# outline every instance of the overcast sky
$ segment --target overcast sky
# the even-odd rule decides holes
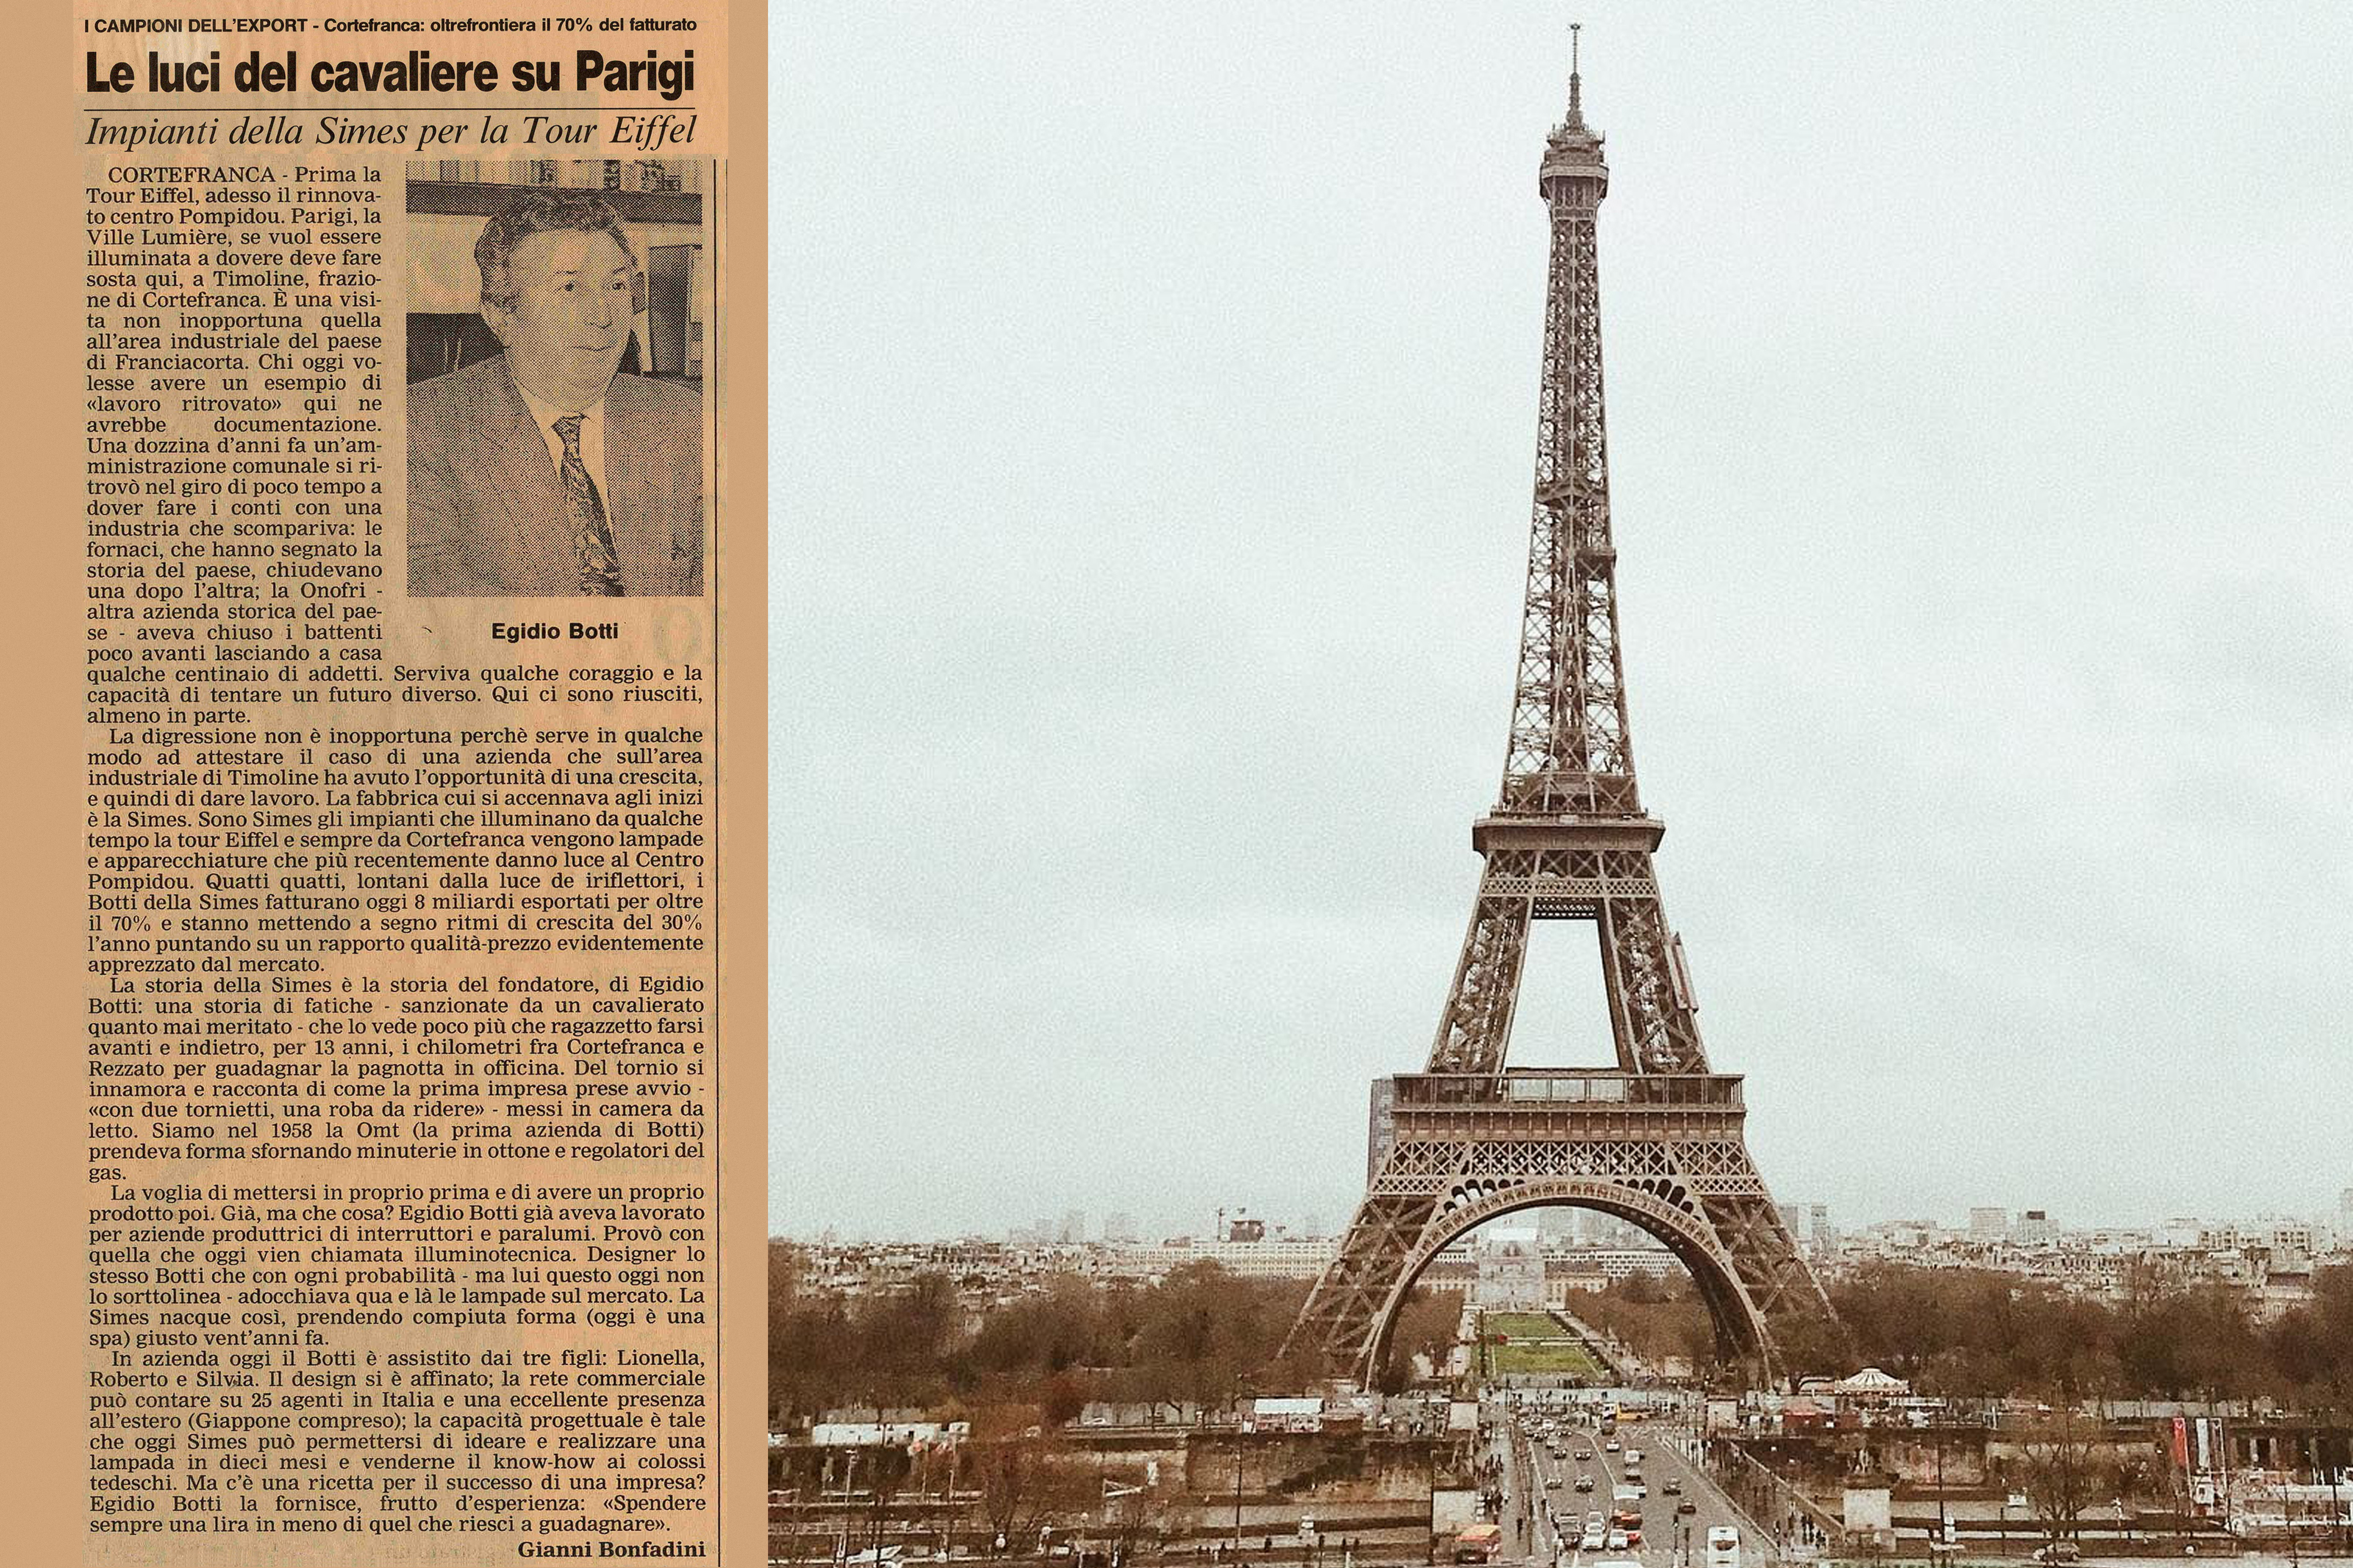
[[[1567,98],[1568,12],[1555,4],[833,4],[789,5],[775,17],[772,1226],[784,1234],[944,1235],[1122,1210],[1151,1234],[1205,1233],[1218,1205],[1339,1226],[1362,1191],[1367,1081],[1424,1063],[1478,879],[1467,828],[1496,794],[1525,570],[1546,254],[1535,165]],[[1586,5],[1585,102],[1613,173],[1599,227],[1612,486],[1632,741],[1715,1068],[1747,1075],[1750,1146],[1781,1200],[1827,1202],[1841,1225],[2000,1204],[2073,1221],[2335,1211],[2353,1159],[2353,147],[2348,7]],[[1511,1056],[1527,1066],[1609,1058],[1591,927],[1541,925]]]

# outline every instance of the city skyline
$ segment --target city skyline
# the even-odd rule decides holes
[[[1060,1208],[1049,1214],[1010,1217],[996,1226],[931,1232],[867,1230],[840,1223],[805,1231],[773,1231],[770,1240],[815,1245],[829,1233],[836,1244],[917,1245],[973,1240],[997,1242],[1032,1235],[1039,1245],[1064,1245],[1071,1215],[1085,1215],[1084,1234],[1074,1238],[1078,1245],[1155,1245],[1177,1238],[1213,1239],[1219,1218],[1249,1216],[1265,1224],[1267,1239],[1335,1240],[1339,1223],[1325,1214],[1303,1214],[1294,1217],[1239,1204],[1195,1216],[1173,1212],[1163,1225],[1131,1211]],[[2353,1204],[2340,1200],[2311,1212],[2260,1204],[2242,1208],[2209,1207],[2127,1217],[2105,1214],[2077,1214],[2028,1206],[1970,1205],[1954,1213],[1896,1213],[1851,1215],[1800,1196],[1782,1204],[1785,1210],[1829,1207],[1828,1224],[1839,1236],[1857,1235],[1880,1228],[1926,1225],[1958,1236],[1971,1233],[1974,1217],[1988,1208],[1999,1208],[2007,1217],[2006,1237],[2013,1237],[2021,1216],[2039,1214],[2053,1235],[2076,1235],[2103,1231],[2151,1232],[2179,1225],[2255,1226],[2271,1223],[2330,1226],[2353,1246]],[[1585,1210],[1532,1210],[1490,1222],[1471,1233],[1465,1241],[1477,1241],[1492,1233],[1539,1229],[1538,1215],[1591,1213]],[[1106,1218],[1128,1222],[1117,1239],[1102,1235]],[[1590,1215],[1596,1225],[1629,1228],[1605,1215]]]
[[[1093,16],[1050,37],[906,8],[807,18],[779,32],[790,163],[807,196],[776,264],[829,308],[790,323],[807,374],[777,401],[799,468],[778,481],[802,537],[778,558],[777,977],[771,1227],[944,1234],[1069,1207],[1206,1215],[1235,1191],[1338,1227],[1359,1189],[1366,1084],[1423,1058],[1476,868],[1463,828],[1493,797],[1520,580],[1544,258],[1534,163],[1566,97],[1566,30],[1549,14],[1395,8],[1198,19]],[[2343,1077],[2353,858],[2336,785],[2353,752],[2353,628],[2325,584],[2353,577],[2353,468],[2327,415],[2353,390],[2353,327],[2325,260],[2353,247],[2353,200],[2329,174],[2349,149],[2316,16],[2155,26],[2145,11],[1759,17],[1594,6],[1585,17],[1587,113],[1611,140],[1602,279],[1627,669],[1646,795],[1672,827],[1660,856],[1717,1067],[1749,1076],[1749,1140],[1777,1194],[1852,1214],[1964,1215],[1972,1203],[2163,1218],[2219,1190],[2279,1213],[2329,1213],[2345,1176],[2309,1162],[2353,1141]],[[1587,939],[1535,951],[1513,1059],[1569,1065],[1605,1058]],[[905,528],[908,473],[955,477],[953,525]]]

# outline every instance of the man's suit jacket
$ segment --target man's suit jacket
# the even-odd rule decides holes
[[[556,468],[501,355],[408,387],[408,592],[411,596],[580,596],[578,555]],[[606,393],[603,498],[627,596],[698,596],[704,593],[701,400],[690,391],[624,374],[616,376]]]

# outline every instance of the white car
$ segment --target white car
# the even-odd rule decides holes
[[[1605,1549],[1611,1551],[1624,1551],[1629,1549],[1629,1538],[1624,1529],[1613,1528],[1608,1531],[1605,1540]]]
[[[1584,1530],[1579,1544],[1581,1551],[1591,1552],[1603,1550],[1608,1537],[1603,1528],[1597,1524],[1588,1524]]]

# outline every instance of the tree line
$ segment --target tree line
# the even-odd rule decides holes
[[[1919,1393],[1954,1397],[2029,1395],[2071,1403],[2091,1398],[2241,1399],[2268,1396],[2296,1408],[2353,1408],[2353,1267],[2326,1268],[2314,1276],[2311,1300],[2266,1314],[2249,1292],[2223,1284],[2176,1282],[2149,1268],[2131,1270],[2116,1300],[2074,1294],[2053,1283],[1992,1270],[1874,1263],[1826,1282],[1827,1292],[1846,1330],[1844,1342],[1796,1347],[1790,1360],[1809,1370],[1840,1373],[1872,1364],[1911,1381]],[[1686,1277],[1658,1280],[1637,1276],[1569,1302],[1569,1310],[1592,1327],[1616,1335],[1648,1362],[1685,1355],[1703,1373],[1715,1364],[1717,1350],[1710,1318]]]
[[[2353,1266],[2316,1271],[2310,1299],[2266,1315],[2250,1292],[2219,1283],[2181,1284],[2147,1268],[2131,1270],[2113,1300],[2072,1294],[2052,1284],[1978,1269],[1930,1269],[1879,1264],[1834,1284],[1831,1293],[1863,1361],[1911,1380],[1924,1393],[1954,1395],[2029,1393],[2068,1401],[2096,1397],[2219,1400],[2269,1396],[2297,1408],[2353,1405]]]
[[[1209,1263],[1188,1265],[1151,1284],[1059,1277],[1039,1290],[974,1307],[944,1274],[854,1297],[805,1287],[797,1249],[771,1247],[770,1314],[771,1401],[780,1419],[806,1419],[830,1408],[1035,1406],[1050,1425],[1071,1420],[1088,1401],[1189,1403],[1220,1408],[1240,1394],[1303,1391],[1328,1370],[1314,1356],[1277,1357],[1308,1289],[1307,1281],[1241,1279]],[[1989,1270],[1881,1264],[1864,1266],[1828,1283],[1845,1337],[1798,1349],[1793,1364],[1839,1374],[1869,1363],[1911,1381],[1919,1393],[1953,1396],[2026,1395],[2071,1403],[2089,1398],[2238,1399],[2268,1396],[2297,1408],[2353,1408],[2353,1266],[2319,1270],[2309,1300],[2264,1314],[2249,1293],[2221,1284],[2177,1284],[2150,1270],[2136,1270],[2114,1300],[2074,1294],[2051,1283]],[[1687,1278],[1633,1277],[1569,1302],[1571,1313],[1652,1363],[1681,1356],[1703,1377],[1718,1366],[1713,1323]],[[1461,1302],[1453,1295],[1417,1290],[1402,1311],[1377,1384],[1392,1393],[1410,1381],[1417,1353],[1440,1365],[1453,1342]]]
[[[1308,1281],[1242,1279],[1210,1262],[1187,1265],[1150,1284],[1058,1276],[1037,1291],[969,1309],[957,1281],[943,1274],[923,1274],[902,1287],[850,1296],[806,1287],[799,1250],[780,1243],[770,1248],[770,1399],[774,1415],[786,1423],[834,1409],[1035,1407],[1050,1426],[1069,1421],[1090,1401],[1189,1403],[1218,1408],[1248,1393],[1298,1393],[1322,1371],[1310,1358],[1276,1359],[1310,1286]],[[1380,1383],[1402,1388],[1417,1352],[1440,1362],[1452,1343],[1460,1305],[1452,1297],[1417,1292],[1402,1310]]]

